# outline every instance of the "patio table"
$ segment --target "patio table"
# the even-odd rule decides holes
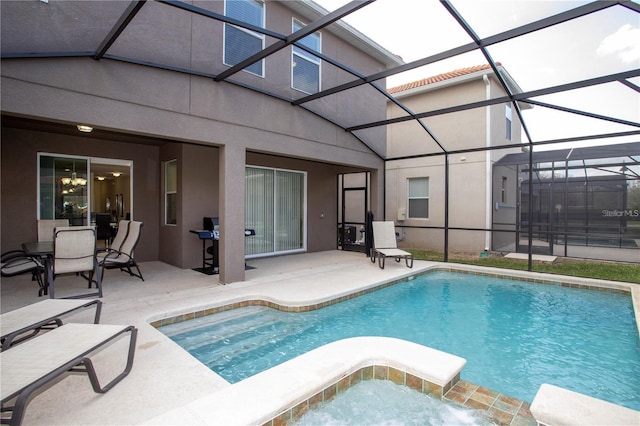
[[[25,253],[30,256],[37,257],[49,257],[53,255],[54,251],[54,245],[53,241],[43,241],[39,242],[26,242],[22,244],[22,248]]]

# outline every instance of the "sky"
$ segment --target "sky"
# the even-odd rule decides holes
[[[523,90],[528,91],[640,68],[640,15],[619,6],[489,47],[489,53],[494,60],[500,62]],[[471,42],[469,36],[437,0],[378,0],[345,18],[346,22],[391,52],[402,57],[406,63]],[[480,37],[486,37],[589,3],[585,1],[517,0],[451,0],[452,4]],[[610,84],[536,98],[540,101],[640,123],[640,94],[619,83]],[[533,140],[548,140],[582,135],[634,130],[639,128],[584,117],[539,107],[522,112]],[[386,82],[388,87],[457,69],[487,63],[479,52],[473,52],[392,77]],[[347,3],[347,0],[315,0],[318,4],[331,11]],[[638,141],[639,137],[610,140],[615,143]],[[640,77],[630,80],[640,87]],[[582,141],[581,146],[597,143]]]

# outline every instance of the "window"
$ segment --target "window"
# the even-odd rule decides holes
[[[429,219],[429,178],[423,177],[421,178],[412,178],[408,179],[408,218],[412,218]]]
[[[510,106],[511,105],[506,105],[505,113],[506,119],[506,132],[505,136],[507,140],[511,141],[512,137],[512,110]]]
[[[177,160],[165,161],[165,224],[170,225],[177,225]]]
[[[316,93],[320,91],[320,66],[321,62],[319,58],[298,47],[292,46],[292,88],[311,94]],[[300,44],[317,52],[321,53],[321,37],[319,31],[307,36],[299,41]],[[292,32],[296,32],[306,25],[294,19],[293,21]]]
[[[507,177],[504,177],[504,175],[501,179],[501,203],[506,203],[507,201],[506,197],[507,181]]]
[[[225,24],[224,29],[224,64],[233,66],[260,51],[264,48],[264,35],[229,24]],[[264,2],[255,0],[225,0],[225,15],[243,22],[262,28],[264,27]],[[244,70],[262,77],[264,74],[264,59],[257,62],[246,67]]]
[[[248,256],[303,251],[306,247],[306,174],[302,172],[276,169],[253,167],[246,167],[245,172],[245,227],[256,231],[256,237],[245,238],[245,252]]]

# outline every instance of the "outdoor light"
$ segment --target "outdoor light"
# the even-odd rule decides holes
[[[81,132],[89,133],[93,131],[93,127],[86,125],[77,124],[77,129]]]

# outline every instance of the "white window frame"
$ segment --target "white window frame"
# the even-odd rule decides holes
[[[430,213],[430,207],[429,203],[430,197],[430,178],[426,176],[419,176],[415,177],[407,178],[407,210],[406,214],[408,219],[429,219]],[[427,200],[427,208],[426,217],[418,216],[411,216],[411,210],[410,206],[411,204],[411,200]],[[415,182],[419,180],[426,180],[427,196],[411,196],[411,182],[414,181]]]
[[[177,159],[173,159],[164,162],[164,225],[171,226],[177,226],[177,194],[178,166]],[[176,212],[175,223],[169,223],[169,195],[174,195],[176,199],[175,202]],[[173,165],[175,168],[175,181],[173,190],[168,190],[169,186],[168,182],[169,174],[167,170],[170,165]]]
[[[92,186],[92,170],[91,165],[94,163],[103,165],[106,164],[128,167],[130,171],[129,190],[129,213],[133,218],[134,210],[133,192],[134,176],[134,172],[133,161],[109,158],[82,156],[61,153],[43,152],[37,152],[36,168],[37,172],[37,221],[41,219],[41,170],[40,168],[42,156],[55,158],[57,157],[71,159],[76,159],[87,162],[87,221],[86,225],[90,225],[91,221],[91,217],[93,212],[91,208]]]
[[[291,52],[291,88],[298,91],[308,94],[313,94],[322,90],[322,63],[321,59],[314,55],[292,45]],[[294,70],[298,61],[306,61],[318,66],[318,79],[317,84],[318,88],[316,92],[310,92],[295,86],[294,75]],[[292,18],[292,34],[307,25],[296,18]],[[304,38],[315,36],[318,36],[318,53],[322,53],[322,32],[316,32]]]
[[[223,64],[229,66],[234,66],[237,64],[232,64],[227,61],[227,55],[226,32],[227,26],[230,26],[237,30],[241,31],[260,40],[261,40],[261,50],[265,48],[265,35],[263,34],[254,32],[241,27],[225,23],[223,31]],[[262,0],[241,0],[244,1],[260,4],[262,8],[262,22],[258,25],[263,28],[265,27],[266,17],[266,11],[265,2]],[[241,71],[264,78],[265,76],[265,60],[261,58],[260,62],[261,66],[261,70],[259,74],[245,68]],[[224,13],[227,17],[227,4],[229,0],[224,0]],[[240,0],[233,0],[238,1]]]

